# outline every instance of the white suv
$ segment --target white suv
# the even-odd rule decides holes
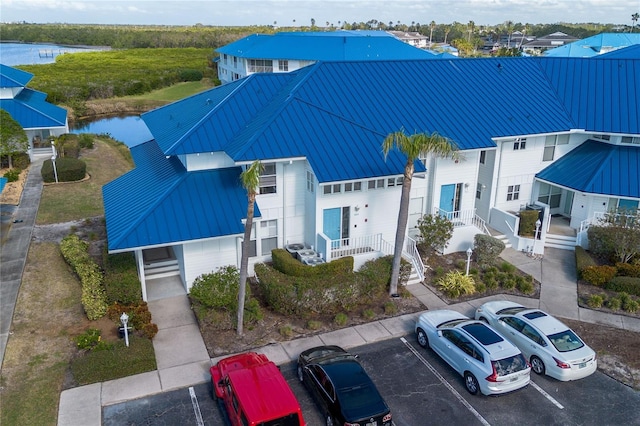
[[[486,324],[480,321],[473,320],[457,312],[450,310],[436,310],[422,313],[416,323],[415,328],[418,344],[425,348],[430,347],[457,372],[464,377],[465,387],[472,394],[480,393],[487,395],[501,394],[519,389],[529,384],[531,368],[518,348]]]

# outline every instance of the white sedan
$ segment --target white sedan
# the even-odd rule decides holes
[[[529,384],[530,378],[530,367],[519,349],[485,323],[471,319],[457,312],[450,310],[436,310],[422,313],[414,327],[419,345],[425,348],[430,347],[445,361],[464,378],[466,389],[472,394],[482,393],[486,395],[501,394],[519,389]]]
[[[577,380],[590,375],[595,372],[597,368],[596,353],[588,346],[567,326],[552,316],[538,309],[531,309],[509,301],[496,301],[485,303],[476,310],[475,318],[487,322],[517,345],[530,362],[534,372],[541,375],[546,374],[556,379],[563,381]]]

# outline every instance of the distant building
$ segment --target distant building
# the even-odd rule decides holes
[[[551,57],[593,57],[636,45],[640,45],[640,33],[603,33],[580,40],[552,49],[546,51],[543,55]],[[640,58],[640,56],[635,56],[636,58]]]
[[[263,34],[254,34],[215,50],[219,53],[218,64],[218,77],[223,84],[231,82],[255,73],[273,73],[290,72],[319,61],[386,60],[421,59],[433,59],[439,56],[401,41],[385,31],[341,30],[324,32],[282,32],[271,35]]]
[[[40,155],[50,156],[52,152],[49,138],[58,136],[69,131],[66,110],[46,101],[47,94],[25,87],[33,77],[33,74],[6,65],[0,64],[0,108],[8,112],[16,122],[20,124],[25,131],[29,140],[29,152],[31,160]]]
[[[428,37],[417,32],[391,31],[387,31],[387,32],[405,43],[406,43],[418,48],[425,49],[430,48],[430,43]]]
[[[540,37],[532,41],[527,42],[522,45],[523,51],[532,54],[540,54],[545,51],[551,49],[571,43],[578,40],[578,38],[568,35],[562,32],[555,32],[546,36]]]

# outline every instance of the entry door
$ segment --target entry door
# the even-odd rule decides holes
[[[323,233],[332,241],[341,239],[341,208],[323,209]],[[332,244],[332,248],[336,248],[340,244],[334,241]]]
[[[563,210],[564,215],[569,217],[571,216],[573,201],[574,196],[574,192],[572,191],[566,191],[565,199],[564,212]]]
[[[454,211],[454,204],[456,184],[451,184],[449,185],[442,185],[441,188],[440,201],[439,208],[445,212],[450,212]]]

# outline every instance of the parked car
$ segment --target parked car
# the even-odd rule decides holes
[[[250,352],[229,357],[221,360],[209,369],[213,384],[214,394],[223,406],[231,425],[236,426],[258,425],[263,426],[304,426],[305,424],[300,406],[292,391],[277,366],[264,355]]]
[[[518,348],[485,323],[471,319],[457,312],[450,310],[433,310],[421,314],[416,323],[415,328],[418,344],[425,348],[429,347],[463,377],[465,386],[468,392],[474,395],[480,392],[486,395],[504,394],[529,385],[531,368]]]
[[[327,426],[392,426],[392,416],[389,408],[377,389],[375,385],[355,356],[337,346],[319,346],[307,350],[299,354],[297,372],[299,380],[310,390],[324,414]]]
[[[596,353],[588,346],[567,326],[552,316],[538,309],[531,309],[509,301],[496,301],[485,303],[475,311],[475,318],[485,321],[501,332],[519,348],[530,362],[534,372],[538,374],[545,374],[562,381],[576,380],[587,376],[595,372],[597,368]]]

